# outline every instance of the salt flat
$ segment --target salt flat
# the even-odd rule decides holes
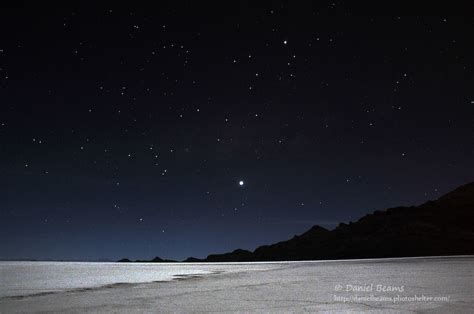
[[[121,283],[124,275],[112,283],[108,278],[105,285],[95,285],[93,280],[87,279],[87,284],[80,287],[75,286],[55,288],[51,284],[43,289],[37,282],[34,290],[36,294],[30,295],[32,289],[28,289],[28,282],[16,284],[28,293],[6,293],[10,288],[0,281],[0,291],[4,291],[0,301],[0,313],[23,312],[154,312],[323,312],[366,311],[399,313],[403,312],[474,313],[474,257],[440,257],[435,258],[414,258],[362,260],[269,263],[175,264],[154,264],[140,265],[154,270],[139,280],[133,280],[133,274],[126,283]],[[168,280],[164,277],[154,277],[153,272],[162,273],[165,267],[173,267],[173,281],[147,282],[142,280]],[[118,264],[110,263],[98,266],[106,274],[111,267],[123,267]],[[129,263],[129,275],[136,272],[136,267]],[[74,277],[73,267],[68,276]],[[120,271],[128,270],[125,265]],[[93,273],[100,278],[100,272]]]

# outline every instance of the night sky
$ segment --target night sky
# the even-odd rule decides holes
[[[340,222],[353,221],[374,210],[401,205],[417,205],[474,179],[474,15],[465,10],[466,16],[360,15],[360,11],[341,1],[291,4],[287,2],[227,2],[211,6],[192,1],[166,4],[160,0],[161,8],[2,8],[0,14],[0,259],[32,258],[81,260],[159,257],[181,259],[191,256],[202,257],[239,248],[250,249],[292,237],[316,224],[332,229]]]

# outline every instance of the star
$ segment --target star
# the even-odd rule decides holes
[[[239,181],[239,186],[244,186],[244,181],[242,180]]]

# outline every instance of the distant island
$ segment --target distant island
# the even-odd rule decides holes
[[[390,208],[384,211],[376,211],[361,218],[356,222],[342,223],[331,231],[317,225],[300,235],[296,235],[291,239],[274,244],[261,246],[253,251],[238,249],[228,253],[210,255],[203,259],[190,257],[182,262],[235,262],[268,261],[322,260],[427,256],[458,255],[474,255],[474,181],[458,188],[434,201],[429,201],[419,206]],[[176,262],[171,260],[165,260],[158,257],[150,261],[136,261],[139,262]],[[132,262],[127,259],[123,259],[118,262]]]
[[[126,258],[124,258],[118,261],[119,262],[144,262],[157,263],[174,262],[178,262],[174,260],[162,259],[160,257],[156,257],[151,260],[138,260],[132,261]]]

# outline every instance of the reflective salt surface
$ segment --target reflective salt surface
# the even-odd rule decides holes
[[[425,312],[444,313],[474,313],[474,257],[442,257],[438,258],[416,258],[365,260],[274,263],[194,264],[125,264],[103,263],[2,263],[0,270],[0,313],[23,312],[122,312],[127,313],[142,312],[157,312],[161,313],[226,311],[251,312],[330,312],[364,311],[395,313]],[[201,276],[178,280],[153,282],[159,280],[170,280],[173,276],[199,274]],[[125,282],[135,284],[116,284]],[[23,296],[32,293],[36,295]]]
[[[0,262],[0,297],[15,296],[24,296],[49,292],[101,287],[124,283],[143,283],[159,281],[167,281],[185,276],[209,274],[213,273],[246,271],[254,269],[265,269],[269,267],[262,264],[238,264],[233,263],[221,264],[191,264],[169,263],[160,264],[152,263],[98,263],[76,262]]]

